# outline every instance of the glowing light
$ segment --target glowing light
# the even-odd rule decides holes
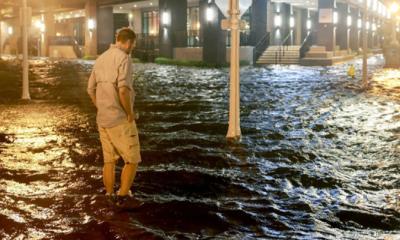
[[[312,23],[310,19],[308,19],[306,23],[307,30],[311,30],[312,26]]]
[[[11,35],[13,34],[13,27],[9,26],[7,30],[8,34]]]
[[[170,20],[171,18],[169,13],[165,11],[162,13],[161,20],[162,25],[166,26],[170,24]]]
[[[215,14],[214,10],[210,7],[209,6],[206,10],[206,19],[209,23],[210,22],[214,21],[215,15]]]
[[[352,24],[352,18],[349,14],[347,17],[347,25],[349,28]]]
[[[129,15],[129,19],[133,19],[133,14],[131,12]]]
[[[399,9],[399,5],[395,2],[393,3],[392,3],[390,7],[390,11],[393,13],[396,13]]]
[[[274,23],[275,27],[279,28],[281,26],[282,22],[282,18],[278,13],[276,16],[275,14]]]
[[[362,20],[359,18],[357,21],[357,25],[358,29],[361,29],[362,27]]]
[[[89,31],[91,31],[95,29],[95,23],[94,19],[89,19],[88,22],[88,27]]]
[[[45,25],[41,20],[37,20],[36,22],[35,20],[34,26],[39,29],[40,32],[44,33],[45,31]]]
[[[338,12],[335,11],[333,14],[333,23],[336,24],[338,23]]]
[[[295,24],[295,20],[293,16],[291,18],[290,16],[289,22],[290,28],[294,28]]]

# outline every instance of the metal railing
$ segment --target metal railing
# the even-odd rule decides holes
[[[49,45],[65,45],[72,46],[75,53],[78,58],[81,58],[82,56],[82,52],[78,43],[76,39],[72,36],[50,36],[49,38],[48,36]]]
[[[313,43],[313,34],[310,30],[307,35],[303,41],[301,46],[300,49],[300,58],[304,58],[306,54],[309,50]]]
[[[270,32],[267,32],[261,39],[254,47],[253,52],[253,64],[255,64],[260,57],[268,47],[270,44]]]
[[[292,34],[290,31],[287,36],[284,39],[279,45],[278,51],[275,54],[275,64],[277,64],[281,62],[282,60],[282,56],[285,56],[285,54],[288,49],[289,44],[287,44],[287,42],[289,38]]]
[[[136,45],[134,52],[134,56],[144,61],[154,61],[158,54],[159,44],[159,36],[157,35],[153,35],[146,33],[139,33],[141,34],[137,34],[137,38]]]
[[[246,32],[240,32],[240,46],[251,46],[252,44],[251,45],[250,33]],[[226,39],[226,46],[229,47],[230,47],[231,43],[231,34],[227,34]]]

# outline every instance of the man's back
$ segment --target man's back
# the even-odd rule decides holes
[[[109,49],[105,52],[96,60],[88,85],[88,92],[95,93],[97,110],[97,122],[100,127],[110,128],[118,125],[124,122],[127,118],[126,113],[123,108],[120,101],[118,91],[120,87],[126,87],[132,90],[132,64],[130,56],[114,45],[111,45]]]

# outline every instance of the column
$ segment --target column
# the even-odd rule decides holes
[[[372,25],[373,37],[373,48],[378,48],[378,20],[379,19],[375,18],[374,17]]]
[[[49,56],[49,46],[50,38],[56,36],[55,23],[54,13],[50,11],[50,12],[45,13],[44,18],[45,30],[44,34],[41,48],[42,52],[42,56]]]
[[[336,32],[336,38],[337,44],[340,48],[342,50],[348,50],[349,48],[349,32],[350,30],[347,22],[348,20],[348,16],[350,15],[349,10],[349,5],[344,3],[338,2],[337,1],[337,6],[336,10],[338,14],[338,20]]]
[[[267,32],[267,0],[253,0],[252,6],[251,9],[251,21],[250,26],[251,30],[250,35],[250,44],[254,46],[264,37]]]
[[[309,14],[309,10],[307,9],[301,9],[300,12],[301,20],[299,23],[299,24],[301,28],[301,44],[307,36],[309,31],[310,30],[311,31],[313,26],[315,26],[315,23],[313,23]],[[311,22],[311,28],[309,29],[307,28],[307,24],[308,20],[310,25]]]
[[[283,3],[274,3],[272,4],[273,8],[273,28],[271,38],[271,45],[280,45],[285,38],[287,38],[290,33],[289,20],[290,22],[291,12],[291,7],[289,4]],[[290,41],[289,37],[287,41]]]
[[[224,17],[223,15],[214,2],[208,3],[208,0],[200,0],[200,13],[201,31],[203,51],[203,61],[208,62],[206,63],[222,64],[226,63],[226,47],[227,35],[226,31],[221,29],[221,22]]]
[[[160,19],[159,36],[160,42],[159,49],[161,57],[172,58],[174,57],[174,47],[187,47],[187,0],[159,0],[159,9]]]
[[[109,6],[111,7],[100,7],[98,10],[97,18],[98,26],[102,26],[97,30],[98,43],[97,46],[98,50],[98,54],[101,54],[108,49],[110,44],[114,42],[114,37],[116,33],[114,31],[114,22],[113,11],[113,7]]]
[[[379,20],[378,29],[378,42],[379,48],[383,48],[384,32],[384,22],[381,17]]]
[[[97,27],[99,26],[97,22],[97,7],[96,0],[87,0],[85,6],[86,21],[85,22],[85,56],[97,56]]]
[[[360,34],[360,30],[358,27],[358,19],[361,19],[360,12],[358,8],[351,8],[350,11],[351,20],[350,33],[350,37],[349,35],[350,41],[350,49],[353,51],[358,51],[360,46],[359,44]]]
[[[371,49],[373,48],[373,34],[372,27],[373,19],[371,15],[368,18],[369,25],[369,29],[366,31],[368,31],[367,35],[368,33],[368,48]]]
[[[142,32],[142,21],[141,10],[134,10],[133,12],[132,10],[133,18],[133,28],[136,34],[141,34]]]
[[[318,16],[319,16],[316,36],[317,44],[321,46],[325,46],[327,51],[333,51],[336,44],[336,39],[335,28],[333,22],[333,16],[335,5],[336,5],[335,0],[318,0]]]
[[[294,38],[293,45],[301,45],[303,40],[302,35],[302,15],[303,9],[299,8],[295,8],[294,10],[293,8],[294,25],[293,32],[294,30],[293,36]]]

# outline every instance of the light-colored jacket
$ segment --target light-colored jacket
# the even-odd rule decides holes
[[[133,108],[135,96],[132,77],[132,61],[129,55],[115,45],[112,44],[108,50],[98,57],[94,65],[90,78],[89,78],[87,91],[89,95],[96,95],[97,117],[97,123],[99,127],[108,128],[114,127],[126,121],[127,115],[120,101],[119,94],[119,88],[126,87],[131,90],[131,106],[133,112]]]

